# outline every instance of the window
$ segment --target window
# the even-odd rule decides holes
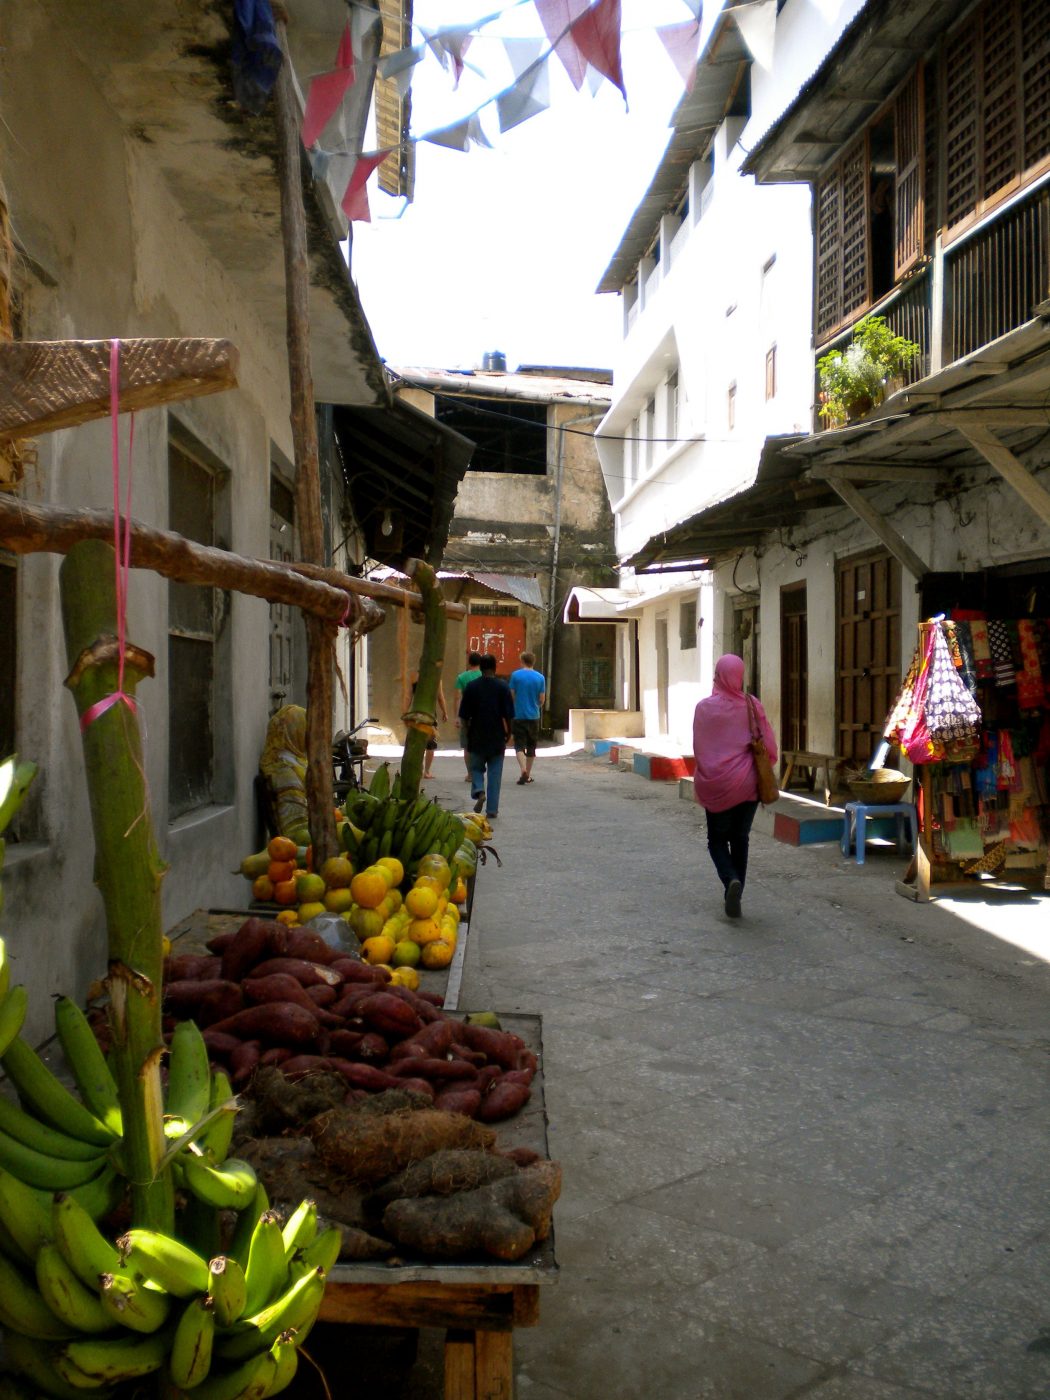
[[[775,343],[766,351],[765,362],[765,400],[770,400],[775,397],[777,389],[776,354],[777,347]]]
[[[493,472],[545,476],[547,471],[548,434],[547,429],[547,405],[521,401],[509,402],[496,399],[468,399],[453,394],[436,394],[434,412],[438,421],[472,440],[476,445],[469,467],[470,472]]]
[[[679,376],[677,370],[667,377],[667,438],[676,441],[678,437],[679,427]]]
[[[731,433],[735,429],[736,407],[736,401],[737,385],[733,381],[729,386],[727,392],[727,427]]]
[[[0,551],[0,761],[16,750],[15,722],[16,716],[16,690],[18,659],[17,605],[17,573],[14,558]]]
[[[653,466],[654,454],[655,422],[655,400],[650,398],[641,417],[641,435],[644,439],[644,463],[646,472]]]
[[[681,601],[679,608],[679,644],[681,650],[697,649],[697,603],[695,599]]]
[[[219,745],[225,727],[217,711],[218,648],[222,595],[218,590],[170,581],[168,587],[169,815],[170,820],[223,797],[224,785],[216,769],[225,768],[229,758],[218,760],[229,745]],[[216,543],[216,517],[219,480],[215,471],[180,437],[169,442],[169,523],[171,530],[197,542],[209,545]]]

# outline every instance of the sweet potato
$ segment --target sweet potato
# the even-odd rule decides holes
[[[342,1030],[334,1030],[329,1034],[326,1053],[350,1059],[356,1051],[358,1045],[363,1038],[361,1032]]]
[[[318,933],[306,927],[294,927],[287,930],[284,953],[287,957],[304,960],[324,965],[330,965],[339,958],[339,953],[328,945]]]
[[[376,989],[375,984],[353,984],[347,987],[331,1009],[334,1014],[345,1017],[357,1015],[357,1009],[361,1003],[375,994]]]
[[[194,980],[198,981],[218,976],[221,968],[221,959],[207,954],[181,953],[170,955],[164,962],[164,981],[175,982],[185,980]]]
[[[475,1087],[484,1095],[502,1076],[503,1072],[498,1065],[486,1065],[478,1070],[476,1074]]]
[[[209,949],[211,953],[221,956],[230,945],[236,936],[236,931],[227,931],[215,935],[207,941],[205,946]]]
[[[292,1056],[281,1063],[280,1069],[282,1074],[290,1080],[303,1079],[306,1075],[325,1071],[330,1071],[333,1067],[332,1061],[326,1057],[306,1054]]]
[[[252,971],[252,977],[260,977],[278,973],[292,976],[305,988],[317,985],[339,987],[343,980],[340,974],[331,967],[303,959],[284,956],[271,958],[255,966]]]
[[[284,1046],[275,1046],[264,1051],[260,1057],[260,1066],[269,1067],[277,1067],[292,1056],[292,1050]]]
[[[307,1124],[305,1130],[314,1142],[317,1154],[330,1170],[352,1181],[368,1184],[378,1182],[436,1151],[446,1148],[491,1148],[495,1142],[495,1132],[452,1113],[441,1113],[429,1108],[391,1113],[368,1113],[362,1108],[335,1108],[316,1117]],[[365,1066],[356,1066],[357,1071],[367,1070],[375,1076],[382,1073]]]
[[[481,1095],[476,1088],[462,1088],[456,1087],[443,1090],[436,1095],[434,1103],[435,1108],[448,1113],[474,1119],[481,1104]]]
[[[276,973],[261,977],[252,976],[246,979],[242,985],[246,1001],[253,1004],[272,1002],[289,1002],[297,1004],[311,1011],[316,1011],[316,1006],[300,983],[289,974]]]
[[[323,1008],[330,1008],[335,1004],[338,994],[335,986],[324,983],[303,987],[307,996],[316,1006]]]
[[[458,1258],[481,1252],[503,1260],[516,1260],[549,1234],[553,1207],[561,1189],[561,1169],[556,1162],[540,1162],[486,1185],[445,1197],[400,1198],[386,1207],[383,1216],[383,1229],[392,1239],[429,1257]]]
[[[433,1102],[435,1095],[435,1085],[429,1081],[417,1078],[406,1078],[400,1080],[401,1087],[407,1091],[424,1095]]]
[[[370,1064],[350,1061],[335,1057],[329,1057],[328,1064],[343,1076],[353,1087],[365,1089],[371,1092],[402,1087],[402,1081]]]
[[[429,1057],[427,1049],[413,1037],[394,1046],[390,1052],[391,1065],[404,1063]]]
[[[476,1117],[483,1122],[492,1122],[501,1121],[512,1116],[522,1108],[531,1095],[531,1087],[527,1084],[508,1082],[505,1076],[498,1081],[483,1095]]]
[[[261,1043],[257,1039],[240,1043],[230,1054],[231,1080],[233,1085],[237,1086],[247,1081],[253,1074],[260,1060],[261,1052]]]
[[[420,1077],[436,1083],[443,1083],[457,1081],[469,1081],[472,1088],[477,1072],[474,1067],[464,1062],[435,1057],[402,1060],[391,1066],[390,1072],[400,1077]]]
[[[336,959],[331,965],[332,970],[340,974],[346,983],[369,983],[376,984],[387,981],[385,977],[377,968],[365,963],[344,957]]]
[[[485,1055],[480,1052],[472,1050],[468,1047],[452,1041],[448,1048],[448,1053],[453,1059],[462,1060],[473,1065],[478,1069],[487,1063]]]
[[[283,936],[284,930],[283,926],[253,917],[246,920],[222,954],[222,976],[228,980],[238,982],[259,962],[276,951],[275,945]]]
[[[176,1015],[191,1016],[210,992],[230,990],[239,990],[236,984],[224,979],[214,978],[205,980],[192,979],[172,981],[163,986],[162,1001],[165,1009]]]
[[[430,1003],[437,1008],[442,1008],[444,1005],[444,995],[425,990],[421,990],[416,993],[420,998]]]
[[[383,989],[391,995],[396,996],[412,1008],[424,1025],[441,1019],[441,1013],[428,1002],[419,997],[417,993],[406,987],[393,983]]]
[[[243,1044],[237,1037],[216,1031],[209,1027],[201,1033],[210,1055],[226,1058],[236,1049]]]
[[[523,1084],[527,1086],[531,1084],[534,1075],[532,1069],[519,1069],[512,1071],[508,1071],[502,1075],[502,1082]]]
[[[429,1056],[443,1056],[447,1054],[452,1044],[452,1023],[446,1019],[440,1019],[422,1028],[415,1034],[395,1048],[391,1058],[401,1058],[397,1051],[413,1054],[419,1049]]]
[[[519,1056],[525,1047],[520,1038],[508,1032],[492,1030],[488,1028],[464,1023],[464,1041],[468,1047],[485,1054],[490,1063],[499,1064],[504,1070],[513,1070],[519,1068]]]
[[[378,1064],[386,1062],[389,1056],[389,1048],[385,1039],[380,1035],[374,1032],[368,1032],[361,1036],[351,1058],[368,1063]]]
[[[402,1038],[410,1037],[421,1029],[421,1023],[418,1016],[406,1002],[384,990],[374,994],[358,1005],[356,1011],[373,1029],[383,1034],[392,1034]]]
[[[216,1024],[215,1029],[246,1038],[258,1038],[271,1043],[293,1045],[308,1043],[316,1038],[321,1028],[317,1014],[295,1003],[269,1002],[249,1007]]]
[[[535,1073],[538,1067],[538,1062],[536,1054],[531,1050],[527,1048],[523,1048],[519,1054],[518,1065],[518,1070],[526,1070],[533,1074]]]

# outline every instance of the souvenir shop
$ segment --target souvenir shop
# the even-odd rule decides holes
[[[931,885],[981,882],[986,888],[1050,890],[1050,568],[1049,560],[980,574],[932,575],[923,581],[923,614],[915,654],[886,726],[885,739],[914,765],[920,836],[916,889],[919,898],[929,898]]]

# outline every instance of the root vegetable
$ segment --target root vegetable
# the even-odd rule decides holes
[[[435,1108],[454,1115],[460,1115],[470,1119],[474,1118],[481,1104],[481,1093],[475,1088],[458,1088],[444,1089],[435,1098]]]
[[[422,1028],[419,1017],[406,1002],[386,991],[373,994],[357,1006],[356,1011],[374,1030],[384,1034],[392,1034],[402,1038],[410,1037]]]
[[[300,983],[289,974],[276,973],[261,977],[252,976],[243,982],[243,989],[246,1000],[250,1003],[257,1004],[272,1002],[283,1002],[294,1003],[314,1012],[317,1007]]]
[[[243,1037],[256,1038],[280,1045],[300,1045],[314,1040],[321,1030],[320,1021],[315,1013],[295,1003],[271,1002],[249,1007],[215,1025],[215,1029]]]
[[[263,1052],[260,1058],[260,1066],[278,1066],[291,1057],[293,1052],[287,1047],[277,1046]]]
[[[236,933],[232,940],[222,953],[222,976],[228,980],[238,982],[260,961],[276,952],[278,943],[282,941],[284,932],[283,926],[253,917],[248,919]]]
[[[330,1008],[335,1004],[338,994],[335,986],[325,983],[307,986],[304,989],[307,996],[316,1006],[323,1008]]]
[[[330,947],[318,933],[310,929],[293,927],[287,930],[284,949],[285,956],[296,959],[300,959],[324,965],[330,965],[339,959],[339,953]]]
[[[236,1086],[246,1082],[255,1071],[259,1063],[261,1055],[261,1043],[257,1039],[239,1043],[230,1055],[230,1062],[232,1083]]]
[[[318,1155],[328,1168],[354,1182],[374,1183],[443,1148],[491,1148],[495,1141],[495,1132],[458,1115],[427,1109],[368,1117],[359,1110],[343,1108],[324,1113],[306,1125],[306,1131],[314,1142]],[[382,1073],[367,1066],[357,1066],[357,1071],[368,1070],[374,1074]]]
[[[444,1056],[452,1045],[452,1023],[444,1019],[440,1019],[426,1026],[395,1048],[391,1055],[392,1059],[415,1055],[421,1051],[428,1056]]]
[[[362,1038],[362,1033],[345,1030],[336,1030],[330,1033],[328,1041],[328,1053],[346,1058],[352,1058]]]
[[[391,1073],[405,1077],[418,1077],[438,1083],[469,1080],[472,1086],[477,1074],[474,1067],[464,1062],[433,1057],[425,1058],[413,1058],[399,1061],[391,1069]]]
[[[340,974],[332,967],[300,958],[284,957],[273,957],[253,967],[252,977],[261,977],[273,974],[284,974],[292,976],[305,988],[317,985],[339,987],[343,980]]]
[[[353,1086],[373,1092],[402,1087],[402,1081],[379,1069],[373,1065],[330,1057],[329,1064]]]
[[[209,1028],[202,1032],[203,1039],[210,1055],[226,1058],[243,1043],[237,1037]]]
[[[508,1082],[506,1075],[491,1087],[487,1093],[483,1094],[477,1117],[481,1122],[498,1122],[510,1117],[521,1109],[531,1096],[531,1090],[528,1084]]]
[[[499,1064],[504,1070],[513,1070],[519,1068],[519,1058],[525,1046],[519,1037],[508,1032],[498,1031],[475,1025],[463,1024],[464,1042],[469,1048],[484,1053],[490,1063]]]
[[[333,971],[338,972],[346,983],[375,983],[386,982],[387,978],[378,968],[358,961],[344,958],[337,958],[331,965]]]
[[[518,1168],[514,1162],[496,1153],[473,1150],[454,1149],[440,1151],[411,1165],[389,1181],[382,1184],[367,1203],[369,1208],[399,1199],[436,1195],[442,1196],[473,1189],[514,1174]]]
[[[164,981],[173,982],[185,980],[198,981],[218,977],[221,967],[221,958],[204,954],[183,953],[170,955],[164,962]]]
[[[350,1058],[367,1063],[377,1064],[386,1062],[389,1056],[389,1048],[385,1039],[380,1035],[374,1032],[369,1032],[360,1036],[356,1049]]]
[[[549,1234],[552,1210],[561,1188],[561,1168],[556,1162],[541,1162],[489,1184],[446,1197],[431,1196],[393,1201],[383,1213],[384,1231],[403,1246],[412,1248],[429,1257],[458,1258],[481,1252],[506,1261],[518,1259]]]
[[[334,1067],[332,1061],[325,1057],[314,1055],[294,1055],[281,1063],[280,1072],[288,1079],[293,1081],[301,1079],[308,1075],[330,1070]]]

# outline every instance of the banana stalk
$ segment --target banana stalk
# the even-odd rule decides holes
[[[165,1147],[160,1076],[161,1037],[162,933],[160,887],[166,868],[157,851],[149,809],[137,713],[121,701],[89,722],[82,735],[96,851],[97,879],[105,906],[109,943],[109,984],[114,1066],[123,1117],[125,1162],[131,1183],[133,1223],[169,1234],[174,1233],[174,1199],[170,1171],[160,1166]],[[72,547],[60,569],[63,620],[70,674],[67,681],[81,718],[97,703],[119,690],[113,549],[100,541],[85,541]],[[123,688],[132,697],[140,679],[153,673],[152,657],[131,645],[127,647]]]
[[[406,570],[422,594],[424,619],[423,642],[419,665],[419,677],[412,702],[412,714],[436,717],[438,688],[444,659],[447,625],[443,598],[434,568],[418,559],[407,561]],[[419,792],[428,734],[413,725],[407,732],[400,771],[401,775],[400,795],[402,799],[415,799]]]

